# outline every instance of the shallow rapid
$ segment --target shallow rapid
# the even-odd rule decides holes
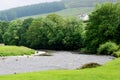
[[[71,69],[75,69],[87,63],[93,62],[101,64],[103,64],[115,58],[111,56],[107,56],[93,55],[77,54],[79,52],[63,51],[51,51],[53,52],[49,52],[53,55],[51,56],[16,56],[4,57],[0,57],[0,75],[10,74],[14,74],[28,72],[33,72],[47,70],[62,70],[67,69],[67,70]]]

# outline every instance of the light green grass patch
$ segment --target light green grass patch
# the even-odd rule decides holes
[[[0,46],[0,56],[11,56],[24,55],[29,55],[34,53],[36,51],[34,50],[26,47],[20,46]]]
[[[88,14],[92,12],[94,8],[92,7],[81,7],[79,8],[71,8],[65,9],[60,11],[54,12],[43,14],[36,15],[30,16],[28,16],[20,18],[18,19],[25,19],[31,17],[33,18],[44,17],[50,14],[57,14],[63,17],[72,17],[70,16],[74,17],[78,17],[78,15],[83,14],[89,13]]]

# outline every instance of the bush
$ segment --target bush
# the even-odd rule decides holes
[[[82,69],[91,68],[95,68],[102,65],[99,64],[97,63],[88,63],[79,68],[77,68],[77,70]]]
[[[17,47],[19,46],[0,46],[0,56],[12,56],[25,55],[30,55],[35,53],[35,50],[25,47],[21,46]]]
[[[112,54],[117,51],[119,47],[116,43],[110,41],[108,42],[107,42],[103,44],[101,44],[97,50],[97,53],[100,54]]]
[[[80,51],[80,53],[90,54],[90,53],[86,48],[82,48],[78,51]]]
[[[116,57],[120,57],[120,50],[115,52],[112,54],[112,55]]]
[[[99,4],[94,11],[89,15],[89,20],[87,24],[85,36],[85,45],[88,51],[92,52],[90,53],[95,53],[96,55],[97,51],[97,47],[98,48],[100,44],[104,43],[110,40],[110,41],[114,41],[118,44],[120,44],[120,25],[119,27],[120,23],[120,6],[116,4],[112,3],[105,3],[99,6]],[[111,52],[109,53],[108,51],[109,55]]]

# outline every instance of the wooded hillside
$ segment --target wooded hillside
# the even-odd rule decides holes
[[[45,14],[58,11],[63,10],[67,8],[69,9],[74,8],[79,8],[83,9],[85,7],[89,8],[90,7],[94,7],[97,3],[100,4],[104,2],[114,2],[117,0],[62,0],[57,2],[43,3],[37,4],[26,6],[15,8],[10,9],[2,11],[0,11],[0,20],[10,21],[15,19],[23,17],[30,16]]]
[[[11,20],[22,17],[27,16],[35,15],[40,14],[48,13],[51,12],[55,12],[60,10],[65,9],[65,7],[63,3],[61,2],[54,2],[50,3],[45,3],[32,5],[21,7],[11,9],[3,11],[0,12],[0,20],[10,21]]]

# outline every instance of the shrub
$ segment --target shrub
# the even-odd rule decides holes
[[[120,50],[115,52],[112,54],[112,55],[116,57],[120,57]]]
[[[108,42],[107,42],[103,44],[101,44],[97,50],[97,53],[100,54],[114,54],[112,53],[117,51],[119,47],[116,43],[110,41]]]
[[[82,48],[78,51],[80,51],[80,53],[84,53],[89,54],[90,53],[86,48]]]
[[[88,63],[79,68],[77,68],[77,70],[82,69],[91,68],[95,68],[102,65],[99,64],[97,63]]]

